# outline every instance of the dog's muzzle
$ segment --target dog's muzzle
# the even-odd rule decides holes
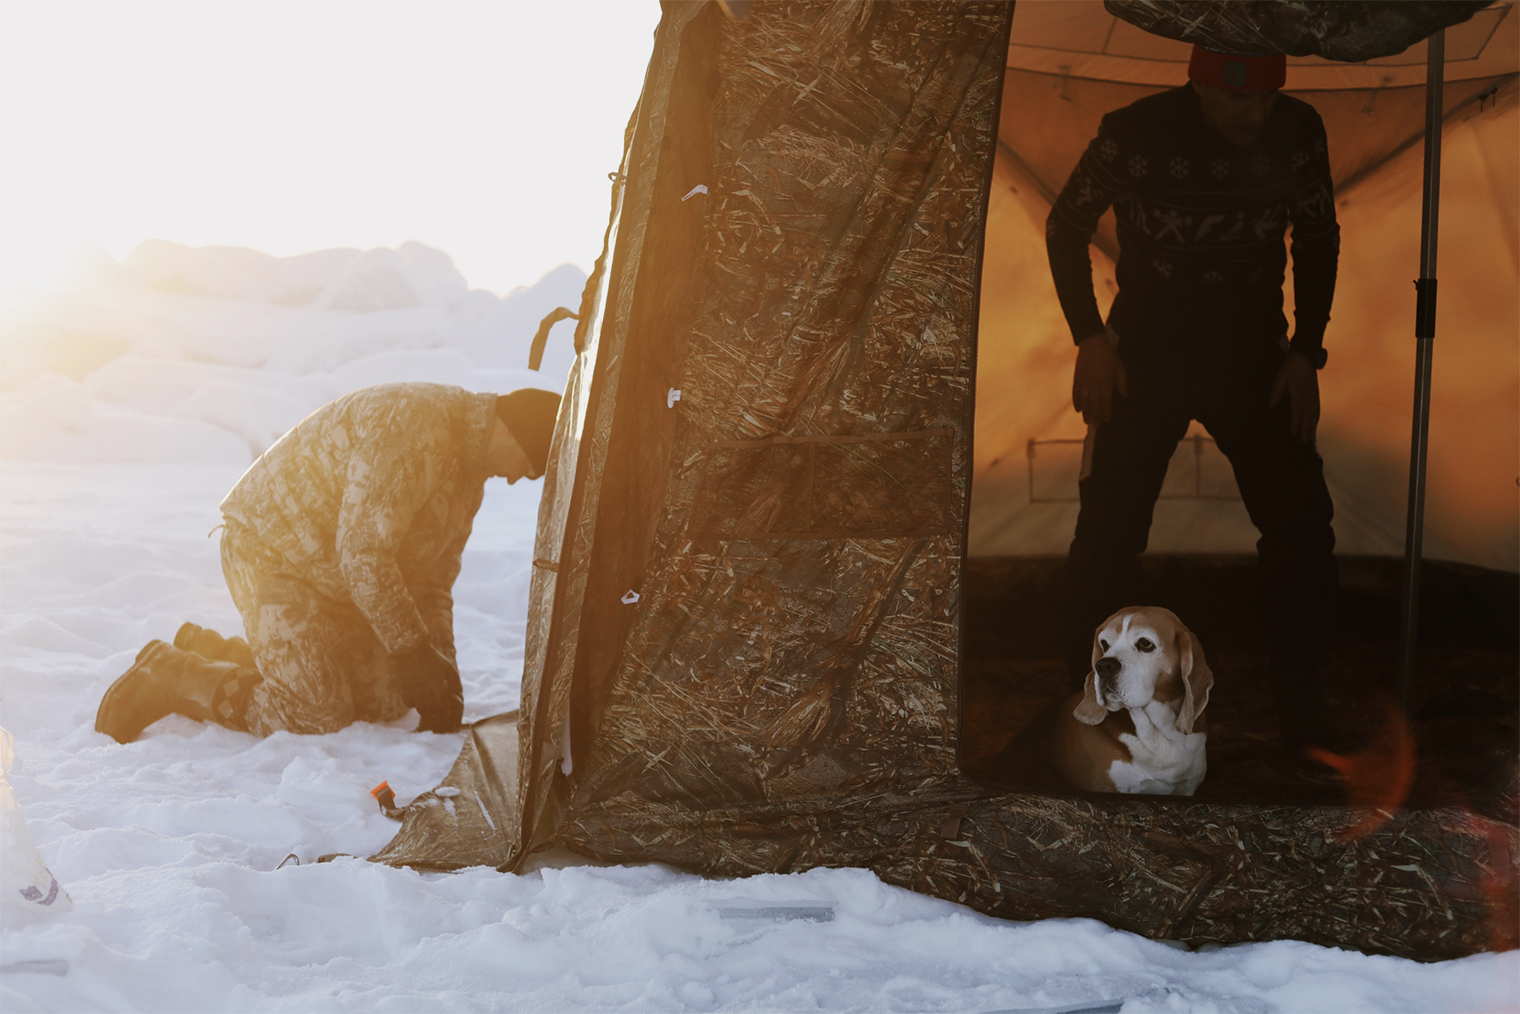
[[[1097,660],[1094,667],[1100,689],[1107,695],[1113,692],[1115,680],[1122,668],[1122,661],[1110,656],[1105,656]]]

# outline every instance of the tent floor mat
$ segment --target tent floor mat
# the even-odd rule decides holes
[[[1520,820],[1520,787],[1517,783],[1517,732],[1520,728],[1520,651],[1520,576],[1454,564],[1426,562],[1421,633],[1413,712],[1414,776],[1407,804],[1422,807],[1464,806],[1512,824]],[[1055,768],[1050,734],[1059,706],[1076,688],[1057,639],[1056,593],[1062,560],[1056,558],[972,558],[967,567],[966,642],[962,672],[962,765],[968,776],[1022,792],[1069,792]],[[1229,556],[1169,556],[1146,560],[1149,602],[1167,604],[1199,635],[1216,680],[1209,707],[1209,773],[1197,792],[1197,800],[1302,805],[1345,803],[1347,790],[1336,772],[1281,744],[1268,686],[1263,634],[1256,626],[1254,558]],[[1387,736],[1395,720],[1400,560],[1352,557],[1342,561],[1342,592],[1324,684],[1338,728],[1353,753]]]

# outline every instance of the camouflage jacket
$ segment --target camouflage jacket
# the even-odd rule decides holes
[[[487,476],[485,457],[493,418],[495,396],[435,384],[401,383],[361,389],[326,405],[295,426],[256,460],[220,505],[225,518],[252,531],[287,560],[293,572],[336,601],[351,601],[370,623],[385,648],[392,653],[410,650],[429,635],[416,599],[449,597]]]

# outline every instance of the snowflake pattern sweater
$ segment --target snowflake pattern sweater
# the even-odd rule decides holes
[[[1329,317],[1337,269],[1339,241],[1325,131],[1312,105],[1280,94],[1257,142],[1238,148],[1206,126],[1193,89],[1185,86],[1144,98],[1107,115],[1057,200],[1046,223],[1048,252],[1059,299],[1076,342],[1105,330],[1093,292],[1088,244],[1105,209],[1115,207],[1120,248],[1117,276],[1119,288],[1109,319],[1126,361],[1174,365],[1182,363],[1229,363],[1279,345],[1287,334],[1282,288],[1286,264],[1284,236],[1291,222],[1296,324],[1291,349],[1317,359]]]

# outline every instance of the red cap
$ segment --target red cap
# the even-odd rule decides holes
[[[1286,80],[1286,58],[1285,54],[1265,55],[1231,54],[1216,52],[1195,44],[1193,48],[1188,75],[1191,80],[1231,91],[1244,92],[1264,91],[1281,88]]]

